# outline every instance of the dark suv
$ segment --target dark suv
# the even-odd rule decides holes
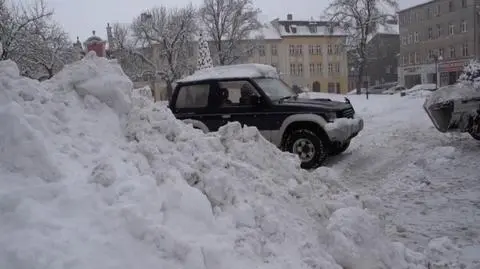
[[[344,102],[333,101],[329,99],[304,99],[300,97],[287,85],[280,79],[276,70],[272,66],[256,64],[242,64],[238,65],[223,66],[197,71],[192,75],[178,81],[169,104],[171,110],[177,118],[205,132],[216,131],[228,122],[237,122],[249,126],[255,126],[265,138],[273,143],[283,150],[298,154],[303,168],[308,169],[315,168],[321,165],[328,156],[340,154],[348,148],[351,139],[357,135],[363,128],[363,119],[355,117],[355,111],[347,98]]]

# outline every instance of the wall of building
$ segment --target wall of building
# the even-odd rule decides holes
[[[400,28],[400,39],[399,80],[408,85],[412,78],[404,76],[415,76],[420,77],[422,83],[431,83],[436,82],[436,68],[437,64],[440,72],[440,79],[441,85],[454,83],[453,74],[463,71],[463,64],[478,56],[478,46],[474,40],[478,33],[478,27],[475,27],[475,12],[477,8],[473,0],[465,0],[466,6],[462,6],[462,0],[437,0],[399,12]],[[435,63],[435,56],[442,56],[443,59]]]
[[[312,89],[314,84],[320,84],[320,91],[327,92],[330,85],[335,85],[335,92],[339,86],[340,93],[344,93],[348,92],[348,69],[346,53],[344,49],[344,37],[316,36],[306,37],[284,37],[281,42],[282,57],[280,57],[282,61],[282,71],[284,74],[284,80],[291,85],[295,85]],[[302,53],[295,55],[290,55],[290,45],[296,46],[301,45]],[[309,45],[314,46],[321,45],[321,55],[310,54]],[[302,65],[303,72],[295,74],[291,68],[291,64],[295,64],[298,71],[298,65]],[[333,72],[329,72],[329,64],[335,65],[339,64],[339,72],[337,72],[333,66]],[[341,48],[338,55],[335,54],[335,44]],[[328,54],[328,45],[332,46],[333,53]],[[318,68],[319,63],[322,68]],[[312,63],[313,68],[310,67]]]

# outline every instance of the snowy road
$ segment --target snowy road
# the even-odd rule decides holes
[[[367,101],[364,96],[352,96],[351,100],[357,111],[366,121],[365,129],[353,142],[349,150],[326,164],[340,172],[346,186],[360,194],[372,194],[382,199],[382,205],[373,210],[385,217],[387,232],[393,239],[404,243],[412,249],[423,250],[430,239],[446,236],[463,246],[464,255],[470,255],[469,260],[475,258],[480,259],[480,143],[465,134],[442,134],[435,129],[422,108],[423,99],[402,98],[398,96],[373,96]]]

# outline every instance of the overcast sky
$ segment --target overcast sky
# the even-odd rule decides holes
[[[92,34],[92,30],[96,30],[96,35],[106,39],[106,23],[123,22],[127,23],[146,9],[162,4],[168,7],[183,6],[191,2],[194,5],[199,6],[204,0],[47,0],[48,6],[55,9],[55,19],[62,24],[64,28],[74,40],[79,35],[81,43]],[[327,0],[253,0],[255,5],[262,10],[262,18],[272,20],[278,17],[285,18],[287,13],[292,13],[294,18],[318,18],[330,1]],[[401,10],[425,0],[399,0]]]

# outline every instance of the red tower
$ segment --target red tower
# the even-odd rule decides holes
[[[106,55],[106,41],[95,35],[95,31],[92,31],[92,36],[87,39],[84,43],[87,53],[90,51],[95,51],[96,55],[99,57],[105,57]]]

